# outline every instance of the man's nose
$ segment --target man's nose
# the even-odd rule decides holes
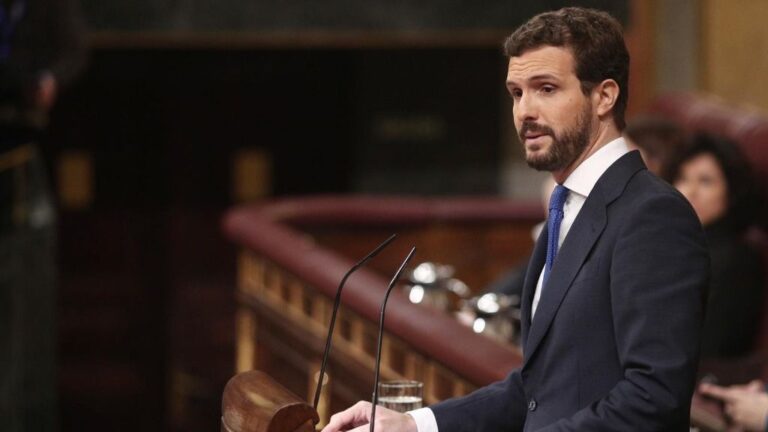
[[[523,122],[533,120],[537,120],[538,112],[536,104],[534,100],[530,97],[524,94],[516,101],[515,100],[514,111],[515,119],[517,120],[518,124],[522,124]]]

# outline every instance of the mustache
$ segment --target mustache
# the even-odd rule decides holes
[[[556,136],[553,130],[547,126],[541,125],[532,121],[524,121],[520,129],[519,134],[520,139],[523,143],[525,140],[525,135],[530,132],[545,135]]]

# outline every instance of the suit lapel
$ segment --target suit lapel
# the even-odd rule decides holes
[[[607,224],[607,206],[621,194],[632,175],[645,167],[637,151],[632,151],[618,160],[601,176],[580,211],[558,253],[546,284],[542,288],[542,293],[533,322],[529,319],[531,310],[531,301],[537,280],[546,256],[546,235],[542,235],[536,245],[536,252],[529,267],[524,288],[521,329],[524,354],[524,366],[531,359],[547,332],[572,282]],[[544,248],[543,253],[538,250]]]
[[[585,203],[570,230],[558,253],[546,283],[542,288],[542,294],[534,317],[529,332],[524,351],[526,361],[531,358],[548,329],[562,301],[569,289],[574,278],[584,262],[589,252],[605,228],[606,221],[605,204],[596,194],[591,194]]]
[[[536,243],[527,269],[523,287],[521,303],[521,337],[522,347],[526,347],[526,341],[530,327],[531,319],[530,321],[532,302],[538,280],[546,259],[546,251],[548,235],[546,221]]]

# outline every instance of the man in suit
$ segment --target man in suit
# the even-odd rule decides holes
[[[606,13],[580,8],[569,8],[537,15],[514,32],[504,44],[509,63],[506,83],[513,102],[513,118],[530,167],[551,172],[558,185],[550,202],[548,222],[535,247],[523,288],[522,323],[523,365],[504,380],[472,393],[403,415],[378,407],[375,426],[378,431],[456,432],[489,431],[687,431],[697,363],[704,288],[707,283],[709,262],[703,232],[691,207],[679,193],[647,171],[638,152],[630,152],[622,136],[626,103],[629,59],[620,24]],[[332,417],[324,432],[368,430],[369,404],[361,403]]]

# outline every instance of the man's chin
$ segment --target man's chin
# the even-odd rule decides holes
[[[560,165],[561,165],[558,161],[554,160],[548,155],[538,155],[526,154],[526,162],[528,166],[536,170],[541,171],[546,171],[550,172],[555,171],[561,168]]]

